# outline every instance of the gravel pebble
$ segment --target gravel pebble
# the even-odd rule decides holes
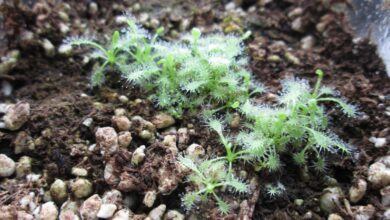
[[[15,172],[16,168],[16,163],[10,158],[6,155],[4,154],[0,154],[0,176],[3,177],[8,177],[10,176]]]

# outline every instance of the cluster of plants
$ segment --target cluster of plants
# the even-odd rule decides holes
[[[194,28],[191,33],[178,42],[168,42],[158,39],[163,34],[164,28],[158,28],[153,36],[129,18],[127,28],[113,33],[111,42],[106,48],[89,38],[71,38],[66,41],[69,45],[77,46],[86,45],[95,49],[90,55],[95,58],[101,60],[101,64],[92,75],[91,80],[93,86],[101,86],[105,79],[105,72],[110,71],[118,71],[130,84],[138,86],[148,93],[154,102],[174,116],[180,118],[185,110],[194,110],[198,107],[208,105],[217,106],[221,109],[228,108],[237,108],[248,99],[250,95],[259,91],[251,83],[251,74],[246,68],[248,60],[243,53],[243,42],[251,33],[247,33],[242,36],[215,34],[203,37],[199,29]]]
[[[325,171],[324,154],[338,152],[349,153],[349,147],[327,128],[329,122],[323,102],[334,103],[348,116],[355,116],[356,109],[341,99],[337,98],[338,94],[331,88],[320,86],[324,74],[321,70],[317,70],[318,79],[313,90],[306,80],[288,79],[282,83],[283,89],[277,99],[277,103],[270,105],[255,105],[250,99],[251,95],[262,91],[262,86],[255,86],[248,69],[248,59],[243,50],[243,41],[250,35],[247,33],[242,36],[214,34],[203,37],[199,29],[195,28],[178,42],[166,42],[159,38],[165,30],[159,27],[153,36],[129,18],[127,27],[120,31],[114,31],[109,45],[105,47],[88,38],[72,38],[67,40],[68,44],[77,46],[86,45],[95,49],[90,55],[102,62],[92,75],[91,80],[93,86],[102,86],[108,72],[118,72],[131,84],[139,87],[148,93],[151,100],[174,116],[181,118],[185,110],[195,111],[209,106],[206,116],[208,125],[218,136],[226,154],[202,160],[180,156],[178,161],[191,170],[187,180],[192,183],[194,190],[184,195],[183,204],[189,209],[199,202],[213,198],[222,214],[229,213],[230,206],[219,194],[220,189],[229,190],[238,193],[248,193],[248,187],[245,182],[236,177],[235,165],[240,162],[250,163],[258,170],[276,171],[282,166],[280,155],[290,155],[297,165],[306,165],[308,158],[313,158],[314,167],[319,171]],[[233,136],[226,133],[225,119],[216,119],[215,112],[225,110],[221,115],[227,116],[229,111],[237,111],[245,117],[244,123],[238,134]],[[275,186],[267,185],[268,191],[271,196],[279,194],[282,188],[281,183]]]
[[[203,201],[209,194],[214,197],[222,213],[227,213],[230,206],[215,195],[219,188],[228,187],[234,192],[244,193],[248,191],[248,186],[235,176],[234,164],[241,161],[253,164],[258,171],[265,170],[272,172],[278,170],[282,164],[280,155],[291,155],[296,165],[305,166],[309,157],[314,163],[314,168],[319,172],[325,171],[326,166],[324,154],[340,152],[348,154],[350,149],[347,144],[338,138],[336,134],[329,131],[328,126],[329,121],[326,114],[325,107],[321,104],[325,102],[335,103],[347,115],[353,117],[356,113],[355,107],[336,97],[337,93],[328,87],[320,87],[323,74],[322,70],[317,70],[318,78],[314,90],[310,87],[308,82],[304,80],[288,79],[282,83],[283,89],[277,100],[277,104],[271,106],[263,105],[254,105],[248,100],[238,109],[246,117],[244,125],[240,132],[233,137],[226,136],[222,119],[208,118],[208,126],[217,133],[221,143],[225,150],[225,154],[196,164],[187,158],[181,157],[180,162],[193,171],[188,180],[197,187],[197,191],[191,192],[185,195],[183,200],[188,209],[198,202]],[[275,185],[266,185],[267,195],[278,196],[285,188],[279,183]],[[219,175],[214,174],[214,169],[219,169]]]

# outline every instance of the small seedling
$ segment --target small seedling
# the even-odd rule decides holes
[[[221,198],[218,194],[218,190],[224,187],[234,192],[241,193],[245,193],[249,190],[246,184],[235,178],[226,170],[224,161],[213,161],[207,160],[197,164],[190,159],[183,157],[179,157],[179,161],[193,172],[188,176],[188,181],[192,183],[196,188],[196,190],[189,192],[182,197],[183,204],[187,209],[191,209],[197,202],[207,201],[207,199],[214,198],[216,202],[220,212],[223,214],[227,214],[230,209],[230,205]]]

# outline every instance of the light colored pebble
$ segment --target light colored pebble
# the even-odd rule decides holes
[[[338,206],[339,208],[340,206],[340,199],[343,198],[343,193],[341,189],[337,187],[330,187],[325,189],[321,197],[320,198],[320,209],[326,213],[331,213],[336,211]]]
[[[343,220],[343,219],[340,215],[333,213],[328,216],[328,220]]]
[[[155,201],[157,196],[157,192],[154,190],[149,190],[151,191],[147,191],[144,197],[143,202],[147,207],[151,208],[153,205]]]
[[[98,10],[98,6],[96,2],[90,2],[88,6],[88,13],[92,15],[93,15],[97,14]]]
[[[131,162],[133,165],[137,165],[143,161],[146,155],[145,154],[145,147],[146,149],[145,145],[141,145],[143,146],[138,147],[134,152],[132,156]]]
[[[389,166],[382,162],[378,161],[379,162],[376,162],[371,165],[370,166],[368,170],[368,181],[376,188],[380,188],[386,186],[390,184],[390,170]]]
[[[14,173],[16,169],[16,163],[10,158],[8,156],[4,154],[0,154],[0,176],[3,177],[8,177],[14,174]]]
[[[363,198],[366,192],[367,188],[367,182],[363,179],[358,179],[356,185],[351,187],[349,190],[349,197],[351,202],[354,203],[358,202],[359,201]]]
[[[175,124],[175,119],[171,116],[165,113],[159,113],[153,117],[152,122],[158,130],[159,129],[166,128],[174,124]]]
[[[13,131],[17,130],[22,127],[25,122],[29,119],[30,115],[30,107],[29,103],[23,102],[19,102],[16,104],[9,107],[7,112],[4,116],[3,119],[5,124],[5,128],[9,130]]]
[[[384,147],[387,143],[387,142],[386,138],[379,138],[375,137],[371,137],[370,136],[369,141],[374,144],[375,147],[379,148]]]
[[[99,195],[95,194],[84,201],[80,208],[80,215],[83,220],[97,220],[97,215],[100,209],[102,202],[101,197],[100,199]]]
[[[164,204],[162,204],[152,210],[150,212],[148,216],[149,219],[152,220],[161,220],[166,210],[166,205]]]
[[[96,138],[97,145],[100,146],[105,153],[112,154],[117,152],[119,148],[118,141],[118,137],[117,133],[114,128],[110,127],[101,127],[103,128],[98,128],[95,134]]]
[[[61,55],[66,56],[70,56],[72,53],[72,46],[67,44],[61,44],[58,49],[58,53]]]
[[[382,195],[382,199],[381,201],[383,206],[385,207],[389,207],[390,205],[390,186],[387,186],[383,188],[380,191],[381,197]]]
[[[114,204],[102,204],[100,207],[100,208],[98,212],[97,217],[100,218],[107,219],[113,216],[117,208],[118,207]]]
[[[315,39],[312,35],[308,35],[301,39],[301,49],[305,50],[309,50],[313,48],[315,43]]]
[[[57,206],[53,203],[55,202],[47,202],[43,204],[36,209],[34,210],[34,214],[37,220],[56,220],[59,214]]]
[[[164,138],[163,143],[166,148],[171,152],[176,155],[178,153],[178,149],[176,143],[176,135],[166,135]]]
[[[164,217],[164,220],[184,220],[185,218],[185,216],[183,214],[176,210],[168,210]]]
[[[126,208],[120,210],[115,213],[111,220],[130,220],[134,214],[132,213],[130,209]]]
[[[118,142],[120,147],[125,148],[129,147],[131,143],[132,139],[132,136],[130,132],[128,131],[123,131],[118,134]]]
[[[75,197],[79,199],[88,197],[91,193],[92,193],[93,189],[92,183],[88,180],[83,178],[79,178],[71,182],[70,186],[73,193]]]
[[[16,177],[19,178],[23,178],[30,173],[31,173],[32,165],[32,159],[30,157],[26,156],[22,156],[19,160],[16,165]]]
[[[129,119],[125,116],[113,116],[111,121],[112,121],[113,126],[119,131],[128,131],[130,129],[131,125],[131,123]]]
[[[126,103],[129,101],[128,97],[124,95],[120,95],[118,98],[120,102],[125,104]]]
[[[193,159],[198,159],[203,156],[205,155],[205,149],[200,145],[195,143],[193,144],[192,144],[188,147],[186,151],[188,156]]]
[[[54,202],[55,202],[58,204],[64,202],[68,197],[67,187],[65,182],[64,181],[60,179],[56,179],[52,184],[50,187],[50,195]]]
[[[45,52],[45,55],[49,57],[54,57],[55,53],[55,48],[51,41],[45,38],[45,39],[42,40],[41,44]]]
[[[75,176],[82,177],[86,177],[88,175],[88,171],[86,169],[77,167],[72,167],[71,173]]]

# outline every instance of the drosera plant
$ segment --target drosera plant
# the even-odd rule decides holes
[[[115,31],[109,45],[105,47],[88,38],[70,38],[65,41],[69,44],[75,46],[88,46],[96,49],[92,53],[92,57],[101,60],[101,64],[92,75],[92,86],[99,86],[103,84],[106,70],[111,68],[118,72],[132,85],[138,86],[149,94],[150,99],[174,116],[180,118],[185,110],[194,110],[202,106],[211,104],[215,111],[228,108],[236,109],[248,99],[254,93],[261,92],[260,88],[255,87],[251,79],[251,74],[247,69],[248,59],[244,52],[243,41],[250,36],[250,31],[241,36],[231,35],[214,34],[203,36],[198,28],[194,28],[182,41],[172,42],[164,41],[158,38],[164,33],[164,28],[158,28],[153,36],[136,23],[133,19],[129,18],[127,27],[119,31]]]
[[[105,72],[110,69],[120,71],[127,62],[144,63],[151,62],[153,59],[152,54],[152,45],[164,31],[163,27],[158,28],[155,35],[150,39],[147,31],[134,22],[133,18],[129,17],[128,22],[127,20],[128,27],[120,31],[116,31],[112,34],[110,43],[106,46],[102,45],[95,41],[95,39],[90,37],[72,37],[65,39],[65,43],[72,46],[86,46],[94,49],[91,54],[92,58],[99,60],[100,64],[96,70],[93,73],[91,77],[91,83],[93,87],[102,85],[105,80]]]
[[[330,88],[321,86],[321,82],[323,78],[324,74],[322,70],[316,70],[318,77],[314,89],[311,89],[308,82],[304,80],[294,79],[288,79],[283,82],[283,89],[278,99],[278,104],[275,106],[255,106],[249,102],[242,105],[241,110],[248,120],[245,127],[249,130],[240,133],[237,138],[238,142],[245,148],[256,148],[261,150],[257,151],[258,169],[266,168],[272,172],[280,168],[280,155],[287,152],[293,152],[293,158],[296,163],[300,165],[304,165],[309,157],[314,158],[314,167],[319,171],[323,171],[326,167],[324,153],[328,152],[333,153],[337,152],[346,153],[350,153],[350,147],[332,132],[328,128],[329,120],[328,120],[325,108],[321,103],[333,103],[340,107],[343,112],[348,116],[353,117],[357,114],[355,106],[349,104],[341,98],[337,98],[337,92]]]
[[[236,193],[248,193],[248,185],[237,178],[233,177],[230,172],[226,170],[226,166],[225,161],[214,161],[210,160],[200,161],[195,162],[189,158],[180,156],[179,159],[180,163],[185,166],[191,170],[191,174],[187,178],[188,182],[192,183],[195,188],[195,190],[189,192],[184,195],[182,199],[183,204],[186,209],[190,209],[200,202],[204,202],[211,198],[215,200],[219,210],[222,214],[226,214],[230,211],[230,207],[229,203],[225,202],[222,197],[218,195],[218,191],[223,188],[227,188],[227,189]]]

